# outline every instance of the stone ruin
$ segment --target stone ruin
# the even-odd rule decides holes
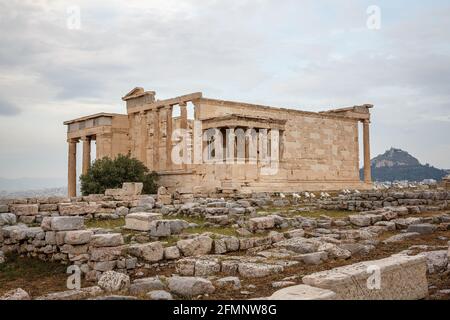
[[[226,289],[236,293],[238,298],[277,299],[423,299],[429,295],[428,275],[446,272],[448,267],[448,244],[441,246],[415,246],[378,260],[370,260],[371,254],[380,246],[390,246],[440,232],[446,232],[450,227],[450,191],[368,191],[349,194],[280,194],[261,193],[229,198],[205,197],[170,194],[165,188],[160,188],[157,195],[141,195],[142,186],[138,184],[124,184],[123,189],[109,190],[103,195],[67,198],[56,197],[0,200],[0,263],[8,263],[8,254],[12,253],[78,266],[90,287],[47,294],[32,299],[104,299],[119,296],[123,299],[137,299],[207,298]],[[286,275],[282,279],[266,280],[273,291],[270,295],[254,297],[255,279],[266,279],[275,274]],[[368,290],[366,284],[371,275],[367,270],[372,266],[382,273],[381,289]],[[123,226],[111,229],[85,226],[90,223],[103,220],[123,221]],[[354,258],[362,261],[320,272],[313,272],[316,266],[348,261]],[[20,289],[2,295],[2,299],[30,299],[29,295]],[[308,274],[299,278],[296,272],[290,273],[297,268],[311,268]],[[334,210],[346,210],[349,215],[333,217]],[[304,213],[319,211],[320,215],[310,217]],[[152,272],[153,276],[146,276],[147,271]]]

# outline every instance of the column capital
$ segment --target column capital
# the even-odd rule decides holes
[[[177,104],[181,107],[182,105],[183,107],[187,106],[187,103],[185,102],[181,102]]]
[[[69,143],[78,143],[79,142],[79,138],[68,138],[67,141]]]
[[[91,141],[92,140],[91,136],[84,136],[80,138],[82,142],[83,140],[83,142],[86,141]]]

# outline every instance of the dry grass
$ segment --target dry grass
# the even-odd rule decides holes
[[[21,288],[28,292],[33,296],[37,296],[51,292],[67,290],[66,285],[67,276],[66,271],[67,266],[54,262],[48,262],[42,261],[36,258],[24,258],[17,255],[8,255],[6,263],[0,265],[0,294],[12,289]]]
[[[217,227],[213,226],[209,227],[201,226],[197,226],[199,227],[189,228],[186,229],[182,232],[192,234],[210,232],[224,235],[229,236],[238,236],[237,232],[236,234],[236,229],[229,227],[221,226],[223,227]]]
[[[125,220],[124,218],[120,218],[118,219],[108,219],[104,220],[100,219],[92,219],[85,222],[86,227],[89,228],[95,228],[112,229],[120,227],[123,227],[125,224]]]
[[[317,210],[319,211],[303,212],[298,212],[294,214],[297,216],[307,217],[314,218],[320,218],[321,215],[325,215],[331,218],[345,218],[349,216],[349,215],[358,214],[355,212],[344,210]]]
[[[201,217],[196,216],[180,215],[168,215],[163,217],[165,218],[163,219],[173,220],[177,219],[186,221],[189,223],[193,223],[201,225],[201,224],[205,223],[205,219],[204,219]]]

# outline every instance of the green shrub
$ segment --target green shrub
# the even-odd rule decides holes
[[[94,161],[87,173],[80,176],[81,186],[81,191],[83,195],[96,194],[100,194],[104,193],[106,189],[115,188],[121,188],[124,182],[140,182],[144,183],[143,194],[152,194],[157,192],[157,186],[156,184],[157,176],[156,172],[149,172],[148,168],[140,161],[129,156],[120,155],[114,159],[107,157]]]

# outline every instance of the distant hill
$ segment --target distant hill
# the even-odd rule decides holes
[[[407,152],[400,149],[392,148],[381,155],[379,155],[371,160],[372,178],[375,181],[393,181],[398,180],[421,181],[425,179],[433,179],[438,181],[448,174],[446,170],[442,170],[429,165],[429,164],[422,165],[417,158],[414,157]],[[363,168],[359,171],[362,178],[363,176]]]

